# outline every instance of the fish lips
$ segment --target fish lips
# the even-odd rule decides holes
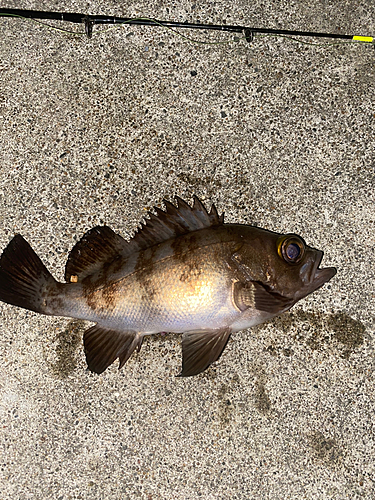
[[[313,250],[313,254],[309,260],[310,262],[305,263],[301,268],[300,273],[302,280],[305,284],[299,291],[298,296],[299,294],[298,300],[317,290],[332,278],[337,273],[337,269],[333,267],[324,268],[320,269],[319,266],[322,260],[323,256],[323,252],[319,250]],[[308,267],[311,267],[311,271],[308,273]]]

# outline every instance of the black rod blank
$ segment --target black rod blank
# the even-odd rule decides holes
[[[239,33],[244,33],[247,40],[252,41],[254,33],[281,35],[289,35],[307,37],[346,39],[368,42],[372,42],[374,38],[368,37],[329,33],[299,31],[276,29],[256,28],[234,25],[222,25],[191,23],[186,22],[182,23],[167,21],[160,21],[155,19],[137,18],[126,18],[103,15],[88,15],[77,13],[40,11],[16,9],[0,9],[0,16],[18,17],[36,19],[44,19],[64,21],[81,24],[85,25],[86,34],[91,38],[93,26],[97,24],[111,24],[109,25],[121,24],[155,26],[161,26],[169,28],[180,28],[210,30]]]

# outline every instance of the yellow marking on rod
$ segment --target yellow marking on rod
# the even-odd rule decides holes
[[[373,37],[363,36],[353,36],[353,40],[364,42],[373,42],[374,40],[374,38]]]

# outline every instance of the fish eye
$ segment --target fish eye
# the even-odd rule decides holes
[[[305,251],[305,244],[303,240],[299,237],[293,234],[281,236],[277,241],[277,249],[279,256],[287,262],[291,264],[295,264],[299,263],[302,259],[304,255]]]

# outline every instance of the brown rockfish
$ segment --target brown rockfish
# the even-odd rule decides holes
[[[20,234],[11,240],[0,259],[0,300],[38,313],[83,319],[97,323],[84,333],[83,341],[89,369],[100,374],[119,357],[120,369],[135,350],[140,350],[144,336],[164,332],[182,333],[182,369],[180,376],[197,375],[219,358],[232,333],[261,323],[289,309],[299,300],[318,289],[335,275],[336,268],[318,269],[324,252],[308,247],[302,238],[294,234],[283,235],[248,225],[225,224],[213,204],[209,213],[196,196],[192,207],[178,197],[176,206],[165,200],[166,211],[156,208],[132,239],[128,242],[106,226],[99,226],[89,230],[73,248],[66,264],[65,277],[67,284],[56,281],[30,246]]]

